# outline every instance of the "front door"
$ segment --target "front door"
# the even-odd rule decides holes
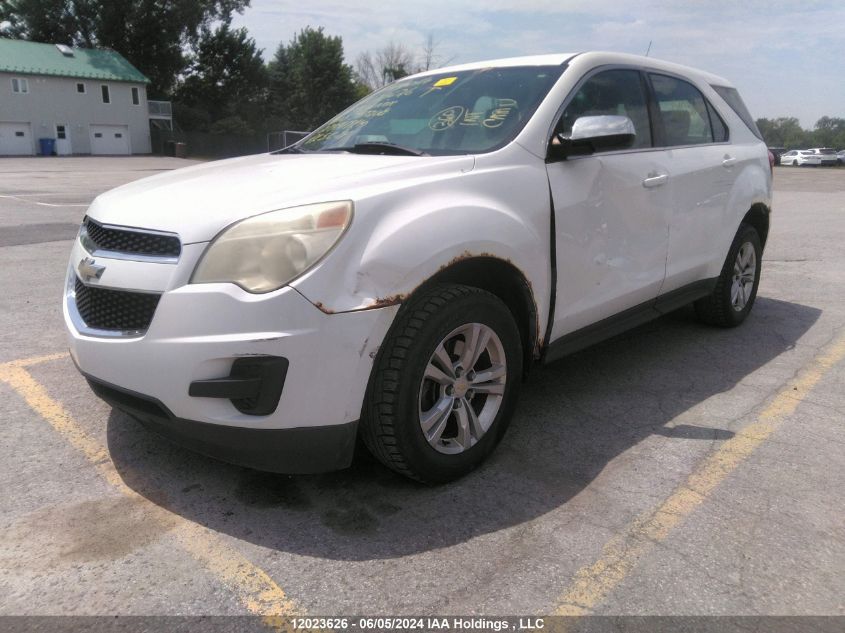
[[[56,153],[61,156],[66,155],[71,155],[72,151],[71,140],[70,140],[68,127],[64,124],[56,124]]]
[[[645,81],[640,72],[632,69],[603,70],[587,77],[572,94],[557,127],[558,132],[567,134],[578,117],[596,115],[623,115],[631,118],[637,136],[632,147],[549,163],[547,169],[554,206],[557,255],[557,278],[555,310],[551,341],[655,299],[665,276],[671,208],[670,196],[664,184],[668,175],[664,152],[653,148]]]

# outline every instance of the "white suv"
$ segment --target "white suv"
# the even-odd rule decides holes
[[[692,302],[706,323],[732,327],[742,322],[754,305],[771,206],[771,174],[766,147],[736,90],[723,78],[649,58],[602,52],[517,58],[440,69],[406,78],[364,98],[295,145],[275,153],[214,162],[137,181],[101,195],[90,207],[72,251],[64,307],[72,357],[99,396],[152,428],[207,455],[264,470],[301,474],[349,466],[358,435],[378,459],[399,472],[425,482],[444,482],[466,473],[489,455],[506,430],[524,374],[533,362],[549,362]]]

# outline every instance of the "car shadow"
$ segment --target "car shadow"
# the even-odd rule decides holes
[[[745,326],[735,329],[709,328],[698,323],[690,309],[684,309],[546,367],[535,367],[523,390],[511,428],[495,454],[480,469],[460,481],[440,487],[426,487],[396,475],[359,450],[351,469],[331,474],[303,476],[269,474],[236,467],[184,450],[149,432],[126,415],[113,411],[107,424],[108,445],[114,463],[127,485],[152,501],[193,522],[267,548],[335,560],[362,560],[394,558],[458,544],[474,537],[522,524],[562,506],[586,488],[612,461],[653,434],[681,440],[724,440],[734,435],[729,429],[671,423],[677,416],[717,395],[731,390],[747,376],[794,346],[818,319],[821,311],[812,307],[761,297]],[[729,426],[738,420],[713,417],[712,427]]]

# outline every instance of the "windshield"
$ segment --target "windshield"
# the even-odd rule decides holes
[[[510,142],[524,126],[562,72],[564,66],[531,66],[476,69],[438,74],[398,81],[366,97],[312,133],[297,145],[298,149],[309,151],[354,150],[357,144],[389,144],[432,155],[479,153],[494,150]]]

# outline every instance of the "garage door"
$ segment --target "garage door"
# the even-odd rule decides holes
[[[35,153],[30,123],[0,122],[0,155],[31,155]]]
[[[91,153],[97,155],[108,155],[131,154],[130,146],[128,126],[104,125],[90,125],[91,147]]]

